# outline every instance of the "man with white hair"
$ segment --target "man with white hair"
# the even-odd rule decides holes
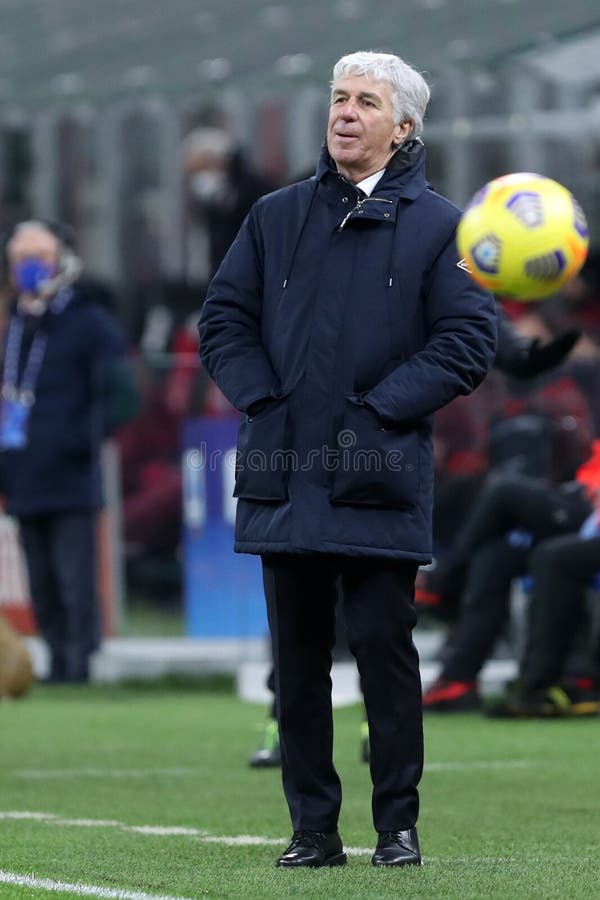
[[[50,651],[49,683],[88,681],[90,674],[90,660],[101,639],[96,587],[96,518],[102,503],[100,441],[136,412],[138,400],[124,339],[114,318],[97,301],[91,285],[82,278],[82,264],[74,252],[72,231],[65,224],[36,220],[17,223],[5,244],[10,312],[6,336],[0,347],[0,493],[5,497],[7,513],[18,519],[37,626]]]
[[[478,288],[459,264],[454,237],[460,211],[429,188],[424,175],[425,150],[419,137],[430,92],[422,76],[395,55],[363,52],[343,57],[334,68],[326,143],[315,176],[263,198],[255,204],[209,288],[200,324],[201,355],[209,372],[230,401],[247,416],[240,426],[236,479],[236,550],[261,555],[274,662],[283,783],[293,826],[293,840],[276,862],[283,867],[344,865],[347,859],[337,829],[342,787],[334,766],[330,668],[338,579],[341,585],[349,642],[361,674],[371,741],[372,811],[378,842],[371,862],[377,867],[421,864],[416,826],[423,757],[421,693],[418,658],[412,639],[414,583],[418,566],[431,560],[432,461],[431,415],[459,394],[468,394],[483,379],[494,359],[496,329],[493,298]]]

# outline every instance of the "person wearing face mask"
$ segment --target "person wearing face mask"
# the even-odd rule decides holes
[[[188,133],[183,144],[183,160],[188,196],[188,208],[190,221],[187,269],[188,280],[207,283],[215,273],[252,205],[258,198],[274,189],[275,185],[252,169],[230,135],[224,129],[213,127],[199,127]]]
[[[95,518],[101,503],[100,441],[136,410],[137,396],[127,359],[125,343],[112,317],[88,295],[81,277],[82,263],[74,253],[68,228],[35,220],[18,223],[4,244],[9,285],[9,317],[0,354],[2,379],[0,397],[0,493],[4,495],[7,514],[17,517],[28,570],[32,601],[38,628],[50,648],[50,682],[88,680],[90,654],[98,648],[100,637],[95,584]]]

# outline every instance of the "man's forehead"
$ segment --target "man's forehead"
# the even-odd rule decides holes
[[[8,243],[9,250],[24,244],[29,244],[34,243],[40,245],[42,244],[47,247],[58,248],[60,242],[58,238],[44,227],[40,225],[32,224],[18,227]]]
[[[353,93],[368,94],[388,99],[391,94],[391,86],[386,82],[376,80],[366,75],[360,74],[351,74],[340,78],[335,81],[332,86],[332,93]]]

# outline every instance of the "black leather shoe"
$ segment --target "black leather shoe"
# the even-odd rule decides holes
[[[392,866],[421,865],[422,861],[419,848],[417,831],[414,827],[408,830],[389,832],[380,832],[376,849],[371,861],[373,866]]]
[[[347,861],[340,836],[337,832],[327,833],[308,831],[295,831],[292,837],[291,843],[277,861],[275,866],[282,867],[313,867],[340,866],[345,865]]]

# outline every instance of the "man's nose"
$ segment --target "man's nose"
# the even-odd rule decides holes
[[[355,106],[352,100],[348,98],[341,106],[339,110],[339,116],[345,120],[352,120],[356,119],[357,115],[357,111]]]

